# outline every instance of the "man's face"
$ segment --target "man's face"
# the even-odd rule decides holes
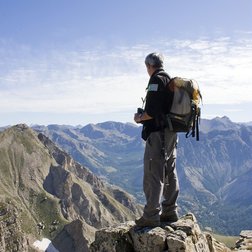
[[[152,73],[151,66],[148,64],[146,64],[146,68],[149,75],[150,77]]]

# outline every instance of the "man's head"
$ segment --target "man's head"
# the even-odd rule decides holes
[[[156,69],[163,68],[163,64],[164,58],[162,54],[154,52],[155,53],[151,53],[146,56],[145,61],[145,62],[149,75],[153,75],[152,74]]]

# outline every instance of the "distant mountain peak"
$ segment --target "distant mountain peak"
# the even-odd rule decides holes
[[[29,128],[26,124],[22,123],[20,124],[14,125],[13,127],[14,129],[25,130],[29,129]]]
[[[207,133],[214,130],[221,131],[225,131],[229,130],[238,129],[240,128],[240,125],[237,123],[231,121],[227,116],[222,116],[224,117],[216,117],[210,120],[208,119],[202,119],[200,125],[200,132]]]
[[[225,116],[220,117],[216,116],[218,117],[213,118],[213,120],[222,122],[222,123],[226,122],[229,123],[233,123],[230,119],[229,117]]]

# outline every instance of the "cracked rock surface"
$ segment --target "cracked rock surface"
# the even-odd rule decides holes
[[[201,231],[194,215],[190,213],[184,216],[174,223],[163,223],[160,227],[150,228],[144,228],[136,227],[134,221],[127,222],[120,225],[108,228],[102,229],[96,232],[95,240],[89,249],[93,252],[134,252],[156,252],[163,251],[176,252],[180,251],[189,252],[227,252],[231,250],[225,246],[225,245],[215,240],[210,234],[206,234]]]

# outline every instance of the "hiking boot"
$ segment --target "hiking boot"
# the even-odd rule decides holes
[[[174,222],[178,221],[179,218],[177,213],[173,213],[168,215],[164,214],[161,214],[160,217],[160,222]]]
[[[158,220],[150,220],[146,219],[143,217],[140,218],[136,220],[135,219],[136,226],[141,227],[156,227],[160,226],[160,221]]]

